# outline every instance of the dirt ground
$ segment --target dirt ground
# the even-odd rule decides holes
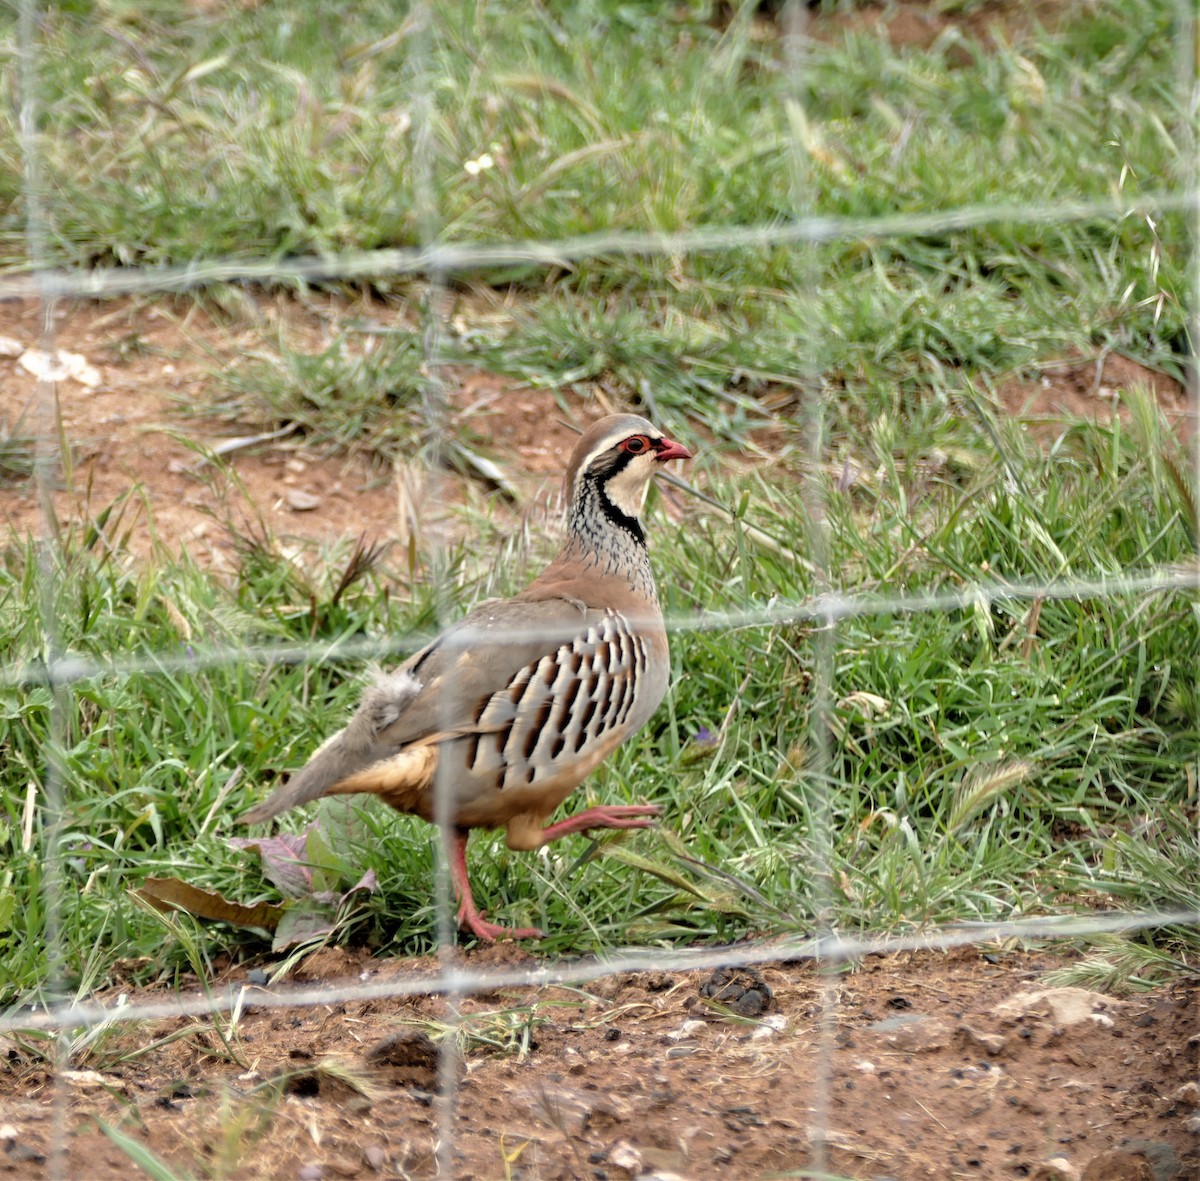
[[[1200,1176],[1200,983],[1194,980],[1123,1001],[1077,990],[1038,997],[1044,975],[1063,962],[1051,954],[990,949],[868,957],[854,973],[834,978],[837,1017],[821,1031],[821,979],[808,964],[778,963],[726,980],[705,972],[625,974],[581,988],[510,989],[462,1002],[470,1038],[458,1072],[451,1175],[463,1178],[755,1178],[816,1175],[862,1179],[1007,1178],[1163,1181]],[[448,1015],[443,998],[426,996],[285,1010],[250,1009],[220,1038],[210,1023],[175,1019],[115,1034],[61,1077],[68,1135],[65,1177],[124,1180],[130,1173],[130,1158],[97,1126],[99,1120],[148,1148],[180,1176],[325,1179],[433,1176],[437,1168],[437,1037]],[[0,1066],[0,1175],[50,1177],[56,1092],[47,1064],[16,1043]],[[433,962],[385,962],[327,949],[302,964],[302,979],[383,981],[402,972],[435,972]],[[514,967],[525,953],[503,947],[470,955],[470,964]],[[818,1146],[811,1131],[822,1110],[825,1132]]]
[[[88,520],[131,489],[136,490],[121,520],[131,551],[146,558],[158,541],[219,571],[233,569],[236,548],[226,526],[263,525],[283,544],[320,544],[358,535],[404,541],[413,528],[442,543],[461,536],[458,509],[470,495],[486,496],[485,485],[414,465],[390,467],[362,455],[331,457],[296,436],[252,442],[275,424],[223,418],[216,375],[226,366],[284,332],[294,348],[323,349],[348,319],[402,323],[405,311],[367,301],[293,299],[259,294],[248,298],[256,314],[235,328],[188,299],[147,304],[133,300],[59,305],[53,319],[53,348],[82,358],[94,369],[93,386],[70,377],[56,384],[57,404],[48,412],[35,377],[26,368],[17,350],[38,350],[42,319],[35,301],[0,301],[0,438],[8,434],[65,440],[70,466],[58,469],[52,504],[60,522]],[[449,431],[467,428],[497,462],[523,504],[555,495],[577,431],[615,407],[601,390],[586,399],[520,387],[487,374],[444,367]],[[31,481],[10,481],[4,489],[3,514],[9,533],[40,535],[47,526]],[[221,455],[224,468],[204,462],[195,446],[211,449],[232,448]],[[506,500],[493,496],[493,508],[506,511]]]

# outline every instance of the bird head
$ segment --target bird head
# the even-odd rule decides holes
[[[687,448],[671,439],[647,420],[637,415],[621,414],[601,419],[584,432],[574,448],[566,473],[564,491],[570,503],[577,504],[589,484],[622,515],[637,520],[643,508],[650,481],[657,469],[669,460],[692,458]]]

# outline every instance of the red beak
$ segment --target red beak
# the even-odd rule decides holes
[[[692,453],[683,445],[668,438],[664,437],[655,442],[656,460],[661,463],[676,459],[692,459]]]

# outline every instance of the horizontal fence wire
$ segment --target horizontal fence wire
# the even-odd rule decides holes
[[[871,955],[947,951],[966,946],[986,946],[1003,940],[1066,941],[1200,923],[1200,909],[1045,916],[988,922],[961,923],[904,934],[796,936],[777,936],[754,943],[696,948],[619,949],[606,956],[551,961],[534,967],[473,968],[452,963],[426,971],[401,972],[382,981],[334,980],[319,984],[286,986],[234,985],[192,997],[172,996],[157,1000],[133,1002],[119,995],[111,1004],[83,1001],[44,1007],[32,1006],[0,1017],[0,1033],[34,1029],[55,1030],[88,1027],[112,1023],[198,1017],[217,1012],[239,1014],[253,1008],[278,1009],[450,993],[462,995],[485,994],[500,988],[587,984],[608,976],[648,972],[680,972],[805,960],[846,964]]]
[[[137,268],[71,269],[48,267],[33,275],[18,272],[0,276],[0,298],[92,298],[131,294],[169,293],[220,283],[352,281],[390,276],[452,274],[516,265],[559,267],[591,259],[626,256],[676,256],[737,250],[949,234],[995,224],[1050,225],[1092,220],[1120,221],[1130,217],[1172,212],[1196,213],[1200,205],[1200,191],[1174,192],[1167,190],[1130,198],[1052,202],[1043,206],[983,203],[927,213],[904,213],[871,217],[811,216],[771,225],[708,227],[672,232],[605,231],[566,238],[489,243],[439,241],[422,247],[339,252],[320,257],[215,259],[184,265]]]
[[[706,632],[828,622],[877,616],[892,617],[929,613],[946,614],[985,605],[1041,601],[1078,601],[1200,591],[1200,564],[1163,566],[1143,572],[1045,580],[988,581],[951,590],[889,594],[848,592],[829,592],[802,599],[778,599],[759,606],[731,610],[665,613],[664,622],[669,633]],[[40,684],[70,684],[98,678],[201,672],[235,663],[272,664],[321,664],[350,661],[375,661],[418,651],[443,633],[439,630],[394,637],[351,638],[300,643],[282,641],[210,647],[194,643],[170,648],[108,659],[68,652],[44,659],[0,665],[0,688],[27,688]],[[528,633],[512,628],[508,634],[515,639],[572,639],[575,633],[564,629],[559,636],[541,627]]]

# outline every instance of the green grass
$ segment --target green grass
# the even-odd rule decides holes
[[[58,5],[44,16],[38,69],[50,248],[62,264],[96,266],[289,256],[420,242],[416,178],[427,163],[442,236],[463,242],[781,222],[800,212],[856,216],[1137,195],[1186,183],[1190,141],[1176,92],[1171,3],[1155,0],[1087,5],[1054,34],[1026,22],[993,49],[948,39],[928,51],[896,51],[868,30],[806,48],[802,79],[790,78],[778,38],[753,36],[748,20],[717,29],[705,8],[509,3],[443,8],[424,34],[405,24],[405,10],[278,3],[212,17],[164,4]],[[1000,221],[969,231],[670,257],[601,256],[569,265],[480,270],[456,276],[439,358],[563,392],[622,394],[689,437],[715,436],[694,477],[734,510],[733,520],[689,499],[684,529],[653,522],[653,558],[673,612],[749,610],[819,589],[807,563],[819,528],[837,589],[887,593],[967,589],[981,581],[1091,578],[1194,560],[1195,499],[1182,453],[1135,390],[1130,425],[1070,428],[1044,449],[996,411],[990,394],[1009,376],[1118,350],[1168,373],[1185,373],[1189,242],[1182,214],[1033,226]],[[628,941],[700,942],[810,925],[825,910],[848,930],[1095,908],[1195,907],[1200,897],[1200,852],[1195,835],[1200,639],[1194,596],[1162,593],[851,617],[835,632],[831,717],[814,714],[815,636],[801,624],[686,631],[675,636],[673,689],[659,716],[577,795],[663,804],[664,831],[513,855],[493,835],[476,836],[471,871],[490,918],[548,929],[547,953],[578,953]],[[249,855],[229,847],[234,818],[350,711],[366,670],[360,660],[272,662],[263,644],[418,637],[483,596],[514,591],[545,554],[477,512],[469,547],[355,557],[351,543],[298,558],[261,528],[245,539],[236,573],[225,580],[166,550],[138,565],[82,527],[51,551],[53,601],[44,604],[36,549],[15,540],[0,564],[0,648],[11,663],[44,660],[51,648],[140,665],[67,685],[56,722],[49,689],[32,682],[0,689],[0,1000],[35,997],[47,986],[43,874],[56,838],[66,880],[61,926],[69,988],[206,970],[222,951],[262,951],[260,936],[155,917],[129,895],[147,876],[176,876],[247,902],[276,895]],[[430,390],[416,286],[380,276],[374,292],[403,303],[393,328],[343,322],[325,349],[307,353],[277,331],[213,378],[203,413],[298,427],[319,448],[397,456],[428,440],[421,409]],[[345,916],[336,936],[400,954],[433,946],[431,829],[377,808],[342,857],[381,886]],[[15,114],[0,109],[0,267],[27,268]],[[1197,954],[1196,932],[1167,930],[1110,959],[1148,976]],[[414,154],[415,92],[432,105],[429,159]],[[49,766],[65,790],[59,825],[44,806]],[[821,411],[819,462],[813,464],[804,399]],[[237,318],[237,287],[198,295]],[[1,15],[0,57],[13,61],[14,31]],[[819,525],[802,476],[828,500]],[[237,659],[188,662],[221,645]],[[519,562],[487,561],[490,542]]]
[[[829,765],[818,775],[811,733],[811,632],[800,624],[679,633],[672,651],[677,675],[668,705],[578,795],[662,803],[667,831],[591,848],[582,838],[551,849],[548,858],[508,853],[495,835],[476,836],[473,870],[479,895],[498,919],[545,926],[548,952],[593,949],[630,939],[710,940],[780,927],[806,928],[830,891],[839,924],[899,930],[937,921],[1058,912],[1103,895],[1130,907],[1195,905],[1200,891],[1200,848],[1170,817],[1193,805],[1200,638],[1190,597],[1168,593],[1043,603],[1033,627],[1029,603],[845,620],[837,630]],[[70,542],[55,606],[64,648],[89,655],[185,654],[218,642],[245,648],[243,658],[211,668],[96,676],[72,686],[59,761],[67,798],[60,837],[68,883],[63,928],[73,980],[95,984],[122,959],[154,954],[153,974],[169,963],[162,924],[133,904],[127,892],[147,875],[176,876],[247,902],[268,893],[250,857],[227,846],[237,813],[352,708],[361,665],[273,665],[250,650],[259,641],[401,636],[430,628],[437,600],[465,607],[490,575],[494,592],[515,588],[523,571],[502,580],[465,553],[439,571],[371,567],[332,601],[348,552],[302,570],[264,541],[230,587],[168,559],[141,569]],[[1192,550],[1176,493],[1154,449],[1170,445],[1117,429],[1080,432],[1051,459],[1029,448],[1013,457],[1022,492],[997,460],[963,482],[933,483],[918,496],[885,475],[870,490],[830,491],[829,552],[841,587],[901,586],[910,590],[966,587],[988,577],[1054,580],[1186,560]],[[50,729],[48,689],[4,690],[8,733],[4,783],[5,897],[10,898],[4,986],[10,996],[36,985],[43,923],[38,894],[49,817],[38,811],[28,848],[21,834],[25,784],[44,785]],[[722,610],[804,595],[814,588],[797,567],[695,509],[688,529],[654,528],[654,554],[672,611]],[[374,807],[349,853],[356,874],[373,867],[381,885],[340,932],[392,952],[428,949],[433,935],[431,829]],[[749,492],[748,518],[799,549],[805,536],[793,491],[754,476],[732,484],[712,460],[712,484],[730,502]],[[15,655],[31,661],[45,650],[31,608],[32,554],[10,553],[0,601]],[[830,877],[819,872],[822,784],[834,843]],[[207,953],[254,938],[206,928]],[[751,890],[694,869],[687,856],[733,876]],[[922,545],[912,545],[914,518],[921,518]],[[697,740],[705,730],[721,738],[716,748]]]

